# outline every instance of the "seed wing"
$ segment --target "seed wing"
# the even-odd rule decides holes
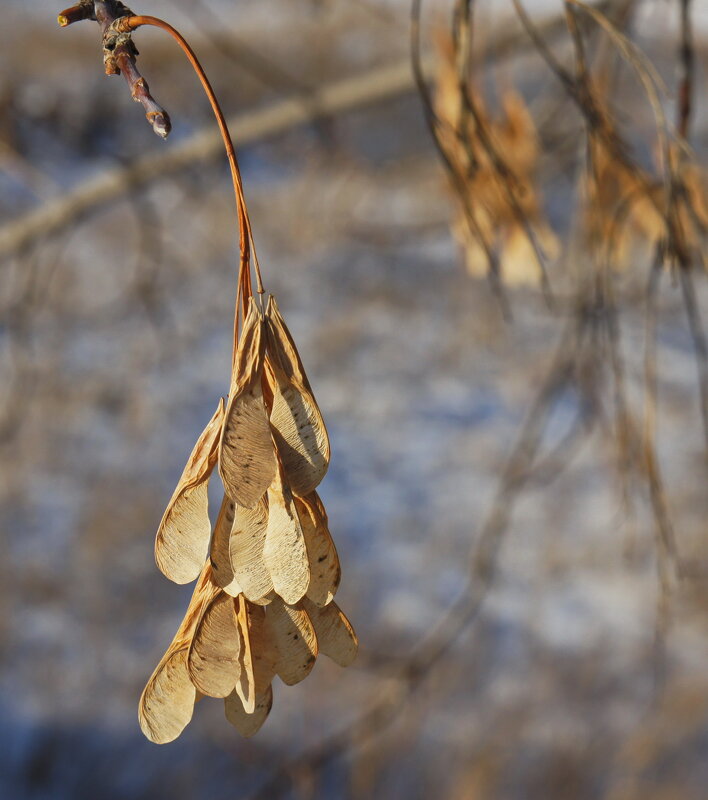
[[[252,508],[264,494],[272,481],[275,470],[275,460],[271,432],[261,386],[265,349],[265,340],[263,336],[263,320],[252,299],[245,321],[238,347],[228,406],[226,410],[219,451],[219,470],[227,493],[232,500],[243,507]]]
[[[235,514],[235,505],[226,494],[223,499],[220,511],[215,525],[210,548],[210,557],[213,579],[216,585],[234,598],[243,591],[234,576],[229,552],[231,531],[233,526]]]
[[[216,463],[218,442],[224,418],[224,403],[221,399],[217,410],[198,439],[159,526],[155,542],[155,557],[158,568],[171,580],[180,584],[189,583],[197,577],[203,566],[211,529],[208,513],[208,479]]]
[[[273,590],[273,583],[264,559],[264,551],[268,522],[268,509],[263,499],[252,509],[237,507],[230,538],[230,563],[235,578],[247,599],[253,602],[257,602],[268,596]]]
[[[195,687],[205,695],[222,698],[228,696],[234,688],[239,676],[239,656],[241,648],[241,638],[237,622],[234,598],[218,590],[214,598],[207,604],[196,627],[188,655],[188,668],[190,677]]]
[[[240,670],[235,689],[246,714],[253,714],[255,710],[255,682],[251,643],[248,625],[248,603],[242,594],[238,599],[238,610],[237,617],[241,640],[241,649],[239,655],[239,664]]]
[[[341,666],[345,667],[350,665],[356,657],[358,646],[358,641],[355,633],[349,621],[334,601],[324,607],[319,607],[305,599],[302,604],[310,619],[315,631],[320,652],[326,655]]]
[[[177,738],[191,719],[196,696],[196,690],[190,679],[187,667],[187,647],[174,650],[170,648],[158,665],[143,691],[139,705],[139,724],[145,736],[155,743],[162,744],[172,741]]]
[[[273,391],[273,399],[270,421],[274,431],[274,437],[285,474],[294,494],[301,497],[314,490],[326,473],[330,457],[330,444],[324,421],[309,384],[293,341],[271,295],[266,312],[269,376]]]
[[[238,731],[241,735],[247,738],[252,737],[261,728],[272,708],[273,698],[272,686],[269,684],[263,692],[255,697],[254,711],[250,714],[245,711],[241,699],[236,691],[232,692],[225,700],[225,717]]]
[[[275,592],[288,603],[293,604],[302,598],[307,590],[310,579],[310,571],[302,526],[290,491],[283,481],[279,466],[274,481],[268,491],[268,518],[263,555],[265,564],[270,574]]]
[[[266,621],[267,612],[263,606],[248,605],[248,622],[251,647],[255,686],[257,695],[263,694],[267,687],[272,681],[276,674],[276,665],[278,657],[278,653],[272,638],[271,632]]]
[[[314,629],[306,612],[301,608],[288,605],[276,598],[266,610],[266,620],[271,639],[277,652],[276,672],[286,685],[293,685],[303,680],[313,668],[318,652],[318,644]]]
[[[306,595],[315,605],[324,606],[331,602],[338,588],[341,576],[339,558],[332,538],[328,528],[327,519],[324,509],[315,492],[304,498],[296,498],[295,503],[301,523],[306,546],[310,571],[310,581]]]

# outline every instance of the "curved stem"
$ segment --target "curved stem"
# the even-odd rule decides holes
[[[196,73],[208,98],[220,129],[231,171],[240,229],[240,261],[235,328],[235,334],[238,332],[239,304],[245,317],[252,290],[250,268],[251,252],[253,256],[258,295],[263,295],[264,289],[249,216],[245,200],[242,180],[233,142],[223,113],[212,87],[195,53],[182,35],[168,23],[156,17],[138,15],[123,18],[120,22],[120,30],[131,31],[146,25],[159,28],[167,32],[180,46]],[[234,352],[235,359],[236,339],[235,335]]]

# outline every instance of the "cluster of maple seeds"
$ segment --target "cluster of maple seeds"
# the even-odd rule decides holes
[[[330,452],[326,428],[290,334],[271,295],[263,314],[251,296],[235,356],[228,405],[221,402],[196,444],[159,526],[155,546],[156,564],[167,577],[180,585],[198,579],[187,612],[173,641],[145,687],[139,703],[139,723],[146,737],[163,744],[178,737],[191,718],[196,700],[203,696],[224,698],[226,717],[244,737],[257,733],[273,705],[272,679],[277,675],[289,686],[307,677],[320,652],[346,667],[356,656],[357,642],[352,626],[333,600],[340,580],[339,561],[321,501],[315,490],[327,470]],[[225,493],[213,532],[208,513],[208,481],[217,462]]]

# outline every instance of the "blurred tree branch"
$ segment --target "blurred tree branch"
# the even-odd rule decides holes
[[[0,227],[0,259],[13,256],[36,241],[57,234],[87,215],[120,199],[133,190],[180,171],[197,162],[215,159],[221,155],[221,141],[218,133],[209,126],[166,153],[156,153],[137,160],[129,167],[103,171],[101,175],[87,180],[57,199],[49,201]],[[401,62],[377,68],[361,75],[332,83],[313,91],[305,98],[298,96],[282,101],[262,110],[246,112],[233,116],[228,123],[236,142],[243,145],[279,134],[297,126],[309,123],[321,116],[329,116],[346,112],[414,91],[416,85],[408,59]],[[531,44],[521,30],[504,27],[491,42],[484,57],[504,58],[530,48]],[[552,37],[565,31],[564,13],[559,13],[539,22],[536,28],[546,36]],[[422,59],[422,74],[427,78],[431,71],[431,59]],[[614,7],[621,4],[621,0],[608,0],[599,7]]]

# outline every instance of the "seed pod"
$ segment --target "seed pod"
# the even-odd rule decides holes
[[[266,619],[272,642],[277,652],[276,672],[286,685],[293,685],[303,680],[313,668],[318,652],[318,644],[314,629],[307,614],[302,608],[288,605],[276,598],[266,610]]]
[[[262,499],[252,510],[237,507],[230,538],[230,563],[234,576],[246,598],[253,602],[259,602],[273,591],[273,583],[264,559],[264,551],[268,522],[268,507]]]
[[[302,603],[303,609],[307,612],[316,634],[320,654],[324,654],[343,667],[349,666],[355,658],[358,650],[358,641],[355,633],[349,621],[334,601],[324,607],[319,607],[305,598]]]
[[[253,714],[255,710],[256,685],[253,669],[253,659],[248,624],[248,603],[242,594],[237,600],[238,606],[237,617],[242,646],[239,655],[239,664],[240,668],[235,690],[242,703],[244,711],[248,714]]]
[[[272,687],[269,683],[265,690],[260,694],[256,695],[253,712],[249,714],[244,709],[242,701],[236,691],[232,692],[224,701],[226,718],[238,731],[241,735],[247,738],[251,737],[260,730],[271,710],[273,701],[273,694]]]
[[[224,403],[221,399],[216,411],[197,441],[158,528],[155,543],[155,559],[158,567],[166,577],[179,584],[189,583],[197,577],[203,567],[211,530],[208,512],[208,479],[216,463],[219,437],[224,417]]]
[[[273,479],[275,471],[275,458],[268,416],[264,403],[261,384],[265,351],[265,341],[263,335],[263,319],[252,298],[240,337],[219,449],[219,470],[226,492],[236,504],[251,509],[262,497]]]
[[[205,564],[194,590],[185,616],[171,644],[148,681],[140,698],[138,713],[140,727],[146,737],[155,743],[166,743],[177,738],[191,719],[197,692],[190,679],[187,664],[188,649],[205,597],[209,591],[210,569]]]
[[[226,494],[222,501],[220,512],[215,525],[211,543],[210,556],[214,583],[234,598],[243,591],[234,576],[229,552],[231,532],[233,526],[235,514],[235,505]]]
[[[236,616],[235,599],[215,588],[214,596],[206,605],[197,624],[188,653],[188,668],[190,677],[195,687],[205,695],[221,698],[228,696],[234,689],[239,676],[239,656],[241,648],[241,639]]]
[[[268,492],[268,520],[263,554],[264,562],[270,574],[275,592],[287,603],[294,604],[303,597],[307,590],[310,579],[310,572],[304,536],[292,495],[288,486],[284,484],[280,465],[278,465],[275,478]]]
[[[331,602],[338,588],[341,576],[341,571],[338,555],[328,527],[326,514],[318,496],[314,492],[304,498],[295,498],[295,504],[302,527],[307,553],[310,572],[310,580],[306,595],[315,605],[324,606]]]
[[[196,698],[196,690],[190,679],[187,667],[187,647],[176,650],[169,650],[160,662],[147,684],[141,696],[139,706],[139,724],[145,736],[155,743],[162,744],[172,741],[177,738],[191,719]]]
[[[295,495],[304,496],[315,489],[326,473],[330,457],[329,439],[323,419],[291,336],[279,312],[275,299],[271,295],[266,310],[266,325],[268,348],[267,362],[269,368],[268,377],[273,393],[270,421],[274,431],[273,435],[288,483]]]

